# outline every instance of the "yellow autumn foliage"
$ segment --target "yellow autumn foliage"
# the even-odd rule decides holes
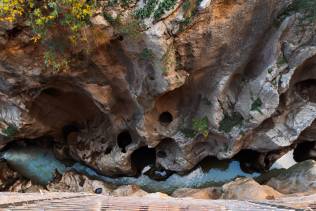
[[[43,41],[50,38],[46,37],[48,30],[54,30],[60,26],[66,31],[70,43],[75,44],[79,35],[79,30],[85,26],[86,26],[93,12],[93,9],[96,1],[80,0],[0,0],[0,22],[15,22],[19,18],[25,21],[31,27],[34,34],[32,40],[35,42]],[[44,62],[46,66],[58,71],[62,70],[67,68],[68,64],[67,58],[63,55],[60,54],[60,50],[53,47],[45,46],[47,50],[44,54]]]

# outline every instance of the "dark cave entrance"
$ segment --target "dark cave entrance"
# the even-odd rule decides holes
[[[120,149],[121,148],[121,153],[126,153],[126,147],[132,143],[132,138],[130,132],[127,130],[126,130],[122,131],[122,132],[118,134],[117,139],[117,143]]]
[[[167,111],[162,113],[159,115],[159,121],[162,125],[166,125],[170,124],[173,120],[173,117],[171,113]]]
[[[156,161],[156,152],[155,148],[149,148],[146,146],[144,147],[142,147],[134,151],[131,156],[131,162],[132,166],[137,172],[139,175],[146,166],[150,165],[154,166]]]

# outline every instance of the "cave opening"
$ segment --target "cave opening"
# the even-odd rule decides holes
[[[65,140],[68,140],[68,136],[73,132],[79,132],[80,130],[80,126],[76,123],[70,123],[72,124],[68,124],[63,127],[62,130],[63,135]]]
[[[265,171],[265,162],[264,160],[265,156],[262,156],[262,153],[252,150],[248,149],[244,149],[235,155],[233,159],[239,161],[240,163],[240,167],[244,172],[248,173],[261,172]]]
[[[155,148],[150,148],[146,146],[144,146],[134,151],[131,156],[131,163],[133,168],[137,170],[136,171],[139,175],[145,167],[151,165],[155,165],[156,159],[156,152]]]
[[[173,117],[171,113],[167,111],[166,112],[162,112],[159,116],[159,121],[162,125],[166,125],[170,124],[173,120]]]
[[[302,98],[306,99],[307,100],[315,103],[316,101],[316,95],[314,93],[316,86],[316,80],[314,79],[309,79],[300,82],[296,84],[295,85],[296,89]]]
[[[113,148],[110,146],[108,146],[105,151],[104,153],[106,154],[110,154],[111,153]]]
[[[69,84],[62,81],[55,81],[56,84],[41,90],[41,92],[33,101],[29,108],[29,115],[38,122],[39,122],[46,131],[41,131],[44,132],[55,137],[62,137],[65,139],[74,132],[78,132],[83,124],[96,118],[97,117],[102,116],[102,112],[100,110],[95,104],[88,94],[86,94],[84,90],[82,90],[78,87]]]
[[[316,142],[310,141],[305,141],[300,143],[295,147],[293,155],[294,155],[294,160],[297,162],[301,162],[309,159],[313,159],[316,160]]]
[[[126,153],[126,147],[132,143],[132,138],[130,132],[127,130],[126,130],[122,131],[122,132],[118,134],[117,139],[117,143],[119,147],[120,148],[122,153]]]

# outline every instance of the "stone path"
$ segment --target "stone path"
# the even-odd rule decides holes
[[[171,210],[183,211],[188,210],[196,211],[203,210],[236,210],[240,211],[273,210],[279,211],[286,210],[316,210],[316,195],[296,197],[289,197],[281,200],[273,201],[254,202],[250,201],[226,200],[211,200],[181,199],[170,198],[148,197],[112,197],[100,195],[81,193],[23,193],[0,193],[0,211],[34,211],[67,210],[71,211],[75,210],[96,211],[100,210],[113,211],[120,211],[135,210],[139,211],[162,210],[166,211]]]

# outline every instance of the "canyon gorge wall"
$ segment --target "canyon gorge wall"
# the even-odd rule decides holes
[[[230,159],[240,152],[253,152],[258,154],[255,161],[258,168],[267,169],[279,157],[302,143],[310,143],[313,149],[316,131],[316,24],[315,5],[312,1],[270,0],[215,0],[191,1],[178,1],[158,18],[152,14],[142,14],[142,27],[130,16],[134,11],[146,8],[146,2],[129,1],[127,6],[123,7],[119,4],[108,7],[103,3],[90,20],[91,24],[85,27],[79,35],[81,40],[72,46],[65,37],[62,28],[57,28],[49,34],[50,40],[43,44],[33,41],[31,28],[22,18],[12,23],[1,22],[0,27],[0,107],[1,131],[0,144],[3,149],[13,141],[40,140],[44,137],[54,143],[54,152],[58,158],[76,160],[93,168],[103,175],[116,176],[124,175],[133,176],[138,175],[146,165],[152,165],[158,168],[180,173],[189,171],[205,158],[211,155],[220,159]],[[52,46],[62,51],[70,60],[68,69],[57,68],[45,65],[45,51]],[[313,157],[312,152],[303,153],[307,157]],[[114,22],[119,16],[121,24]]]

